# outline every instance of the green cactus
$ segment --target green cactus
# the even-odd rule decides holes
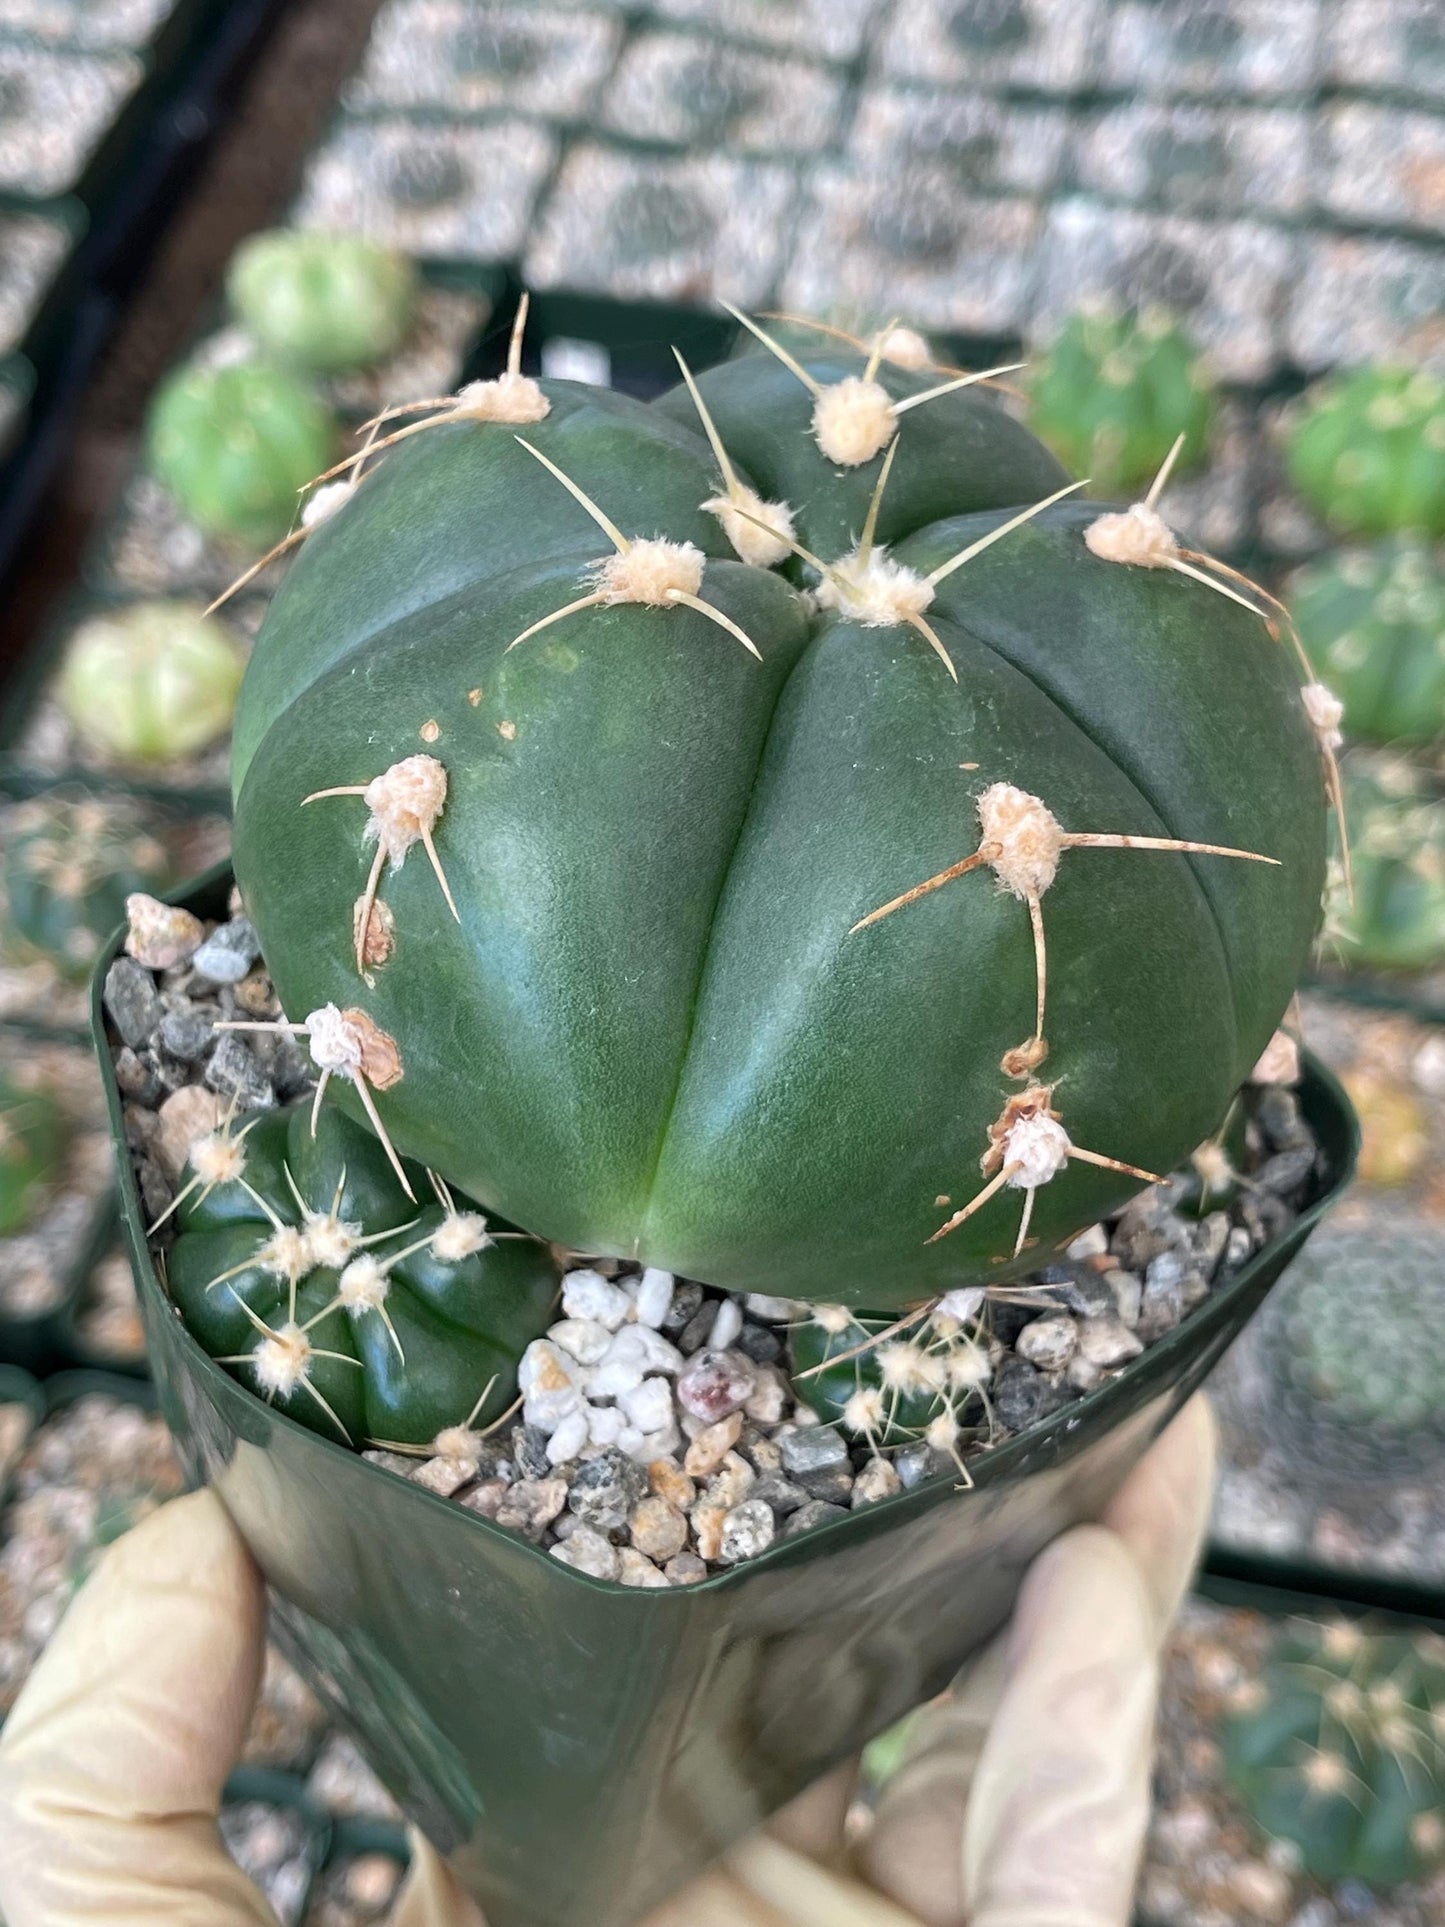
[[[545,1329],[560,1286],[556,1264],[543,1245],[488,1222],[418,1166],[392,1168],[376,1139],[333,1106],[304,1104],[224,1126],[192,1147],[191,1177],[176,1204],[180,1233],[167,1256],[167,1286],[193,1334],[240,1378],[305,1425],[355,1443],[382,1441],[406,1449],[497,1418],[513,1403],[520,1354]],[[445,1456],[464,1457],[459,1434],[438,1447]]]
[[[192,364],[182,367],[161,386],[149,411],[147,435],[150,466],[186,516],[203,530],[258,550],[284,535],[297,516],[299,492],[328,466],[337,427],[330,411],[299,378],[266,361],[254,360],[215,368]]]
[[[227,293],[232,307],[265,352],[284,365],[318,373],[338,373],[375,364],[394,352],[404,340],[412,319],[417,291],[416,271],[408,258],[355,236],[274,229],[251,237],[236,253],[227,275]]]
[[[1288,437],[1287,460],[1290,477],[1306,502],[1332,527],[1349,534],[1378,535],[1412,533],[1430,536],[1445,534],[1445,382],[1428,372],[1386,367],[1366,367],[1327,382],[1309,395]]]
[[[1353,1879],[1373,1888],[1387,1888],[1429,1876],[1445,1858],[1445,1643],[1436,1634],[1373,1633],[1352,1622],[1296,1622],[1281,1636],[1265,1672],[1237,1689],[1223,1734],[1226,1771],[1248,1812],[1264,1834],[1294,1844],[1305,1872],[1324,1883]]]
[[[1153,511],[1050,504],[1068,488],[1055,460],[972,379],[910,372],[825,337],[801,362],[769,353],[730,360],[656,404],[510,371],[415,425],[303,543],[256,644],[234,731],[235,870],[279,990],[319,1064],[395,1143],[513,1222],[578,1250],[623,1256],[729,1289],[890,1307],[1026,1269],[1214,1131],[1287,1005],[1317,926],[1326,852],[1323,765],[1290,652],[1257,617],[1191,574]]]
[[[1205,454],[1214,411],[1213,387],[1184,331],[1166,310],[1150,308],[1137,316],[1094,310],[1072,315],[1029,378],[1029,425],[1068,466],[1091,477],[1094,493],[1106,496],[1143,489],[1158,472],[1178,437],[1185,439],[1173,471],[1179,474],[1199,465]]]
[[[979,1320],[981,1294],[976,1291],[947,1296],[924,1317],[897,1321],[857,1314],[842,1305],[813,1305],[791,1333],[795,1394],[827,1423],[839,1425],[874,1449],[922,1439],[939,1451],[957,1455],[966,1428],[989,1421],[987,1389],[993,1371],[993,1350]]]
[[[64,1155],[65,1123],[60,1107],[49,1090],[24,1087],[0,1071],[0,1237],[7,1237],[24,1230],[62,1169]]]
[[[85,982],[103,940],[125,920],[125,899],[133,892],[157,893],[176,881],[170,854],[148,827],[139,804],[123,797],[100,798],[82,793],[53,792],[16,805],[7,818],[5,846],[0,855],[0,956],[15,964],[47,959],[68,981]]]
[[[1348,551],[1308,567],[1295,578],[1289,601],[1305,647],[1344,706],[1344,730],[1350,739],[1379,744],[1426,745],[1445,734],[1445,579],[1431,550],[1422,543],[1402,541],[1366,550]]]
[[[1378,1229],[1363,1238],[1340,1235],[1313,1245],[1293,1274],[1285,1297],[1264,1330],[1276,1374],[1307,1417],[1343,1429],[1371,1428],[1395,1434],[1445,1429],[1445,1334],[1440,1315],[1445,1309],[1438,1278],[1438,1246],[1408,1224],[1383,1239]]]
[[[1349,963],[1380,970],[1421,971],[1445,962],[1445,811],[1437,788],[1425,774],[1400,757],[1349,757],[1344,767],[1345,816],[1350,828],[1354,875],[1354,903],[1336,879],[1324,939],[1325,955],[1337,954]]]
[[[158,766],[186,758],[225,735],[231,723],[244,668],[244,652],[224,623],[188,603],[153,601],[100,610],[80,624],[68,643],[57,687],[58,704],[81,739],[95,751],[126,763]]]

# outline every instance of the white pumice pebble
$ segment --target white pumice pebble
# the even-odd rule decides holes
[[[745,1310],[758,1320],[771,1323],[792,1323],[803,1313],[804,1308],[795,1300],[751,1292],[744,1299]]]
[[[720,1301],[707,1342],[709,1349],[720,1351],[728,1349],[741,1332],[743,1324],[742,1311],[735,1299],[727,1297]]]
[[[938,1302],[935,1315],[951,1319],[962,1325],[971,1323],[977,1319],[983,1308],[987,1294],[983,1287],[955,1288],[944,1294]]]
[[[519,1364],[518,1383],[524,1396],[523,1415],[526,1423],[533,1424],[550,1435],[564,1419],[577,1409],[585,1380],[584,1369],[546,1340],[535,1340],[527,1348]]]
[[[1109,1247],[1108,1233],[1104,1224],[1100,1223],[1089,1227],[1074,1238],[1066,1248],[1066,1256],[1077,1263],[1108,1253]]]
[[[656,1375],[645,1378],[637,1387],[621,1396],[619,1402],[628,1419],[644,1433],[661,1432],[673,1419],[672,1389],[667,1379]]]
[[[580,1405],[562,1419],[548,1440],[546,1451],[549,1462],[557,1466],[577,1457],[589,1441],[589,1420],[586,1408]]]
[[[577,1270],[568,1274],[564,1281],[562,1307],[568,1318],[594,1320],[614,1332],[626,1322],[633,1302],[627,1292],[594,1270]]]
[[[627,1421],[623,1412],[615,1406],[590,1405],[586,1408],[590,1443],[603,1449],[617,1444],[627,1425]]]
[[[554,1325],[547,1332],[548,1340],[582,1365],[595,1365],[602,1359],[612,1342],[613,1335],[606,1326],[595,1320],[568,1318]]]
[[[654,1268],[647,1268],[642,1274],[637,1286],[635,1302],[636,1316],[639,1323],[655,1329],[661,1327],[671,1308],[674,1295],[675,1281],[672,1273]]]

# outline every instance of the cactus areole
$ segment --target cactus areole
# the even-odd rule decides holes
[[[1317,925],[1327,843],[1322,759],[1291,651],[1266,621],[1184,563],[1152,508],[1121,516],[1061,496],[1069,478],[990,392],[822,338],[805,362],[783,348],[725,363],[655,404],[512,371],[410,424],[305,540],[254,649],[235,728],[235,870],[285,1007],[354,1116],[367,1108],[392,1144],[515,1225],[582,1251],[635,1258],[718,1286],[885,1309],[1026,1268],[1213,1132],[1287,1006]]]

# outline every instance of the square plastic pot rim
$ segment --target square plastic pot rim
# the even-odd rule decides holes
[[[1091,1418],[1131,1381],[1146,1380],[1165,1387],[1182,1376],[1183,1361],[1201,1349],[1217,1327],[1230,1321],[1236,1301],[1250,1292],[1259,1268],[1274,1257],[1277,1241],[1265,1246],[1220,1290],[1119,1374],[1024,1432],[977,1455],[967,1463],[973,1489],[981,1489],[1027,1477],[1054,1444],[1079,1431],[1092,1433]],[[139,1192],[125,1147],[121,1096],[113,1072],[102,993],[108,966],[121,951],[124,932],[118,931],[100,953],[92,983],[91,1022],[120,1169],[121,1212],[141,1293],[154,1293],[177,1326],[192,1367],[215,1395],[256,1397],[212,1359],[184,1326],[163,1285],[150,1253]],[[951,1476],[942,1476],[775,1545],[759,1555],[671,1594],[679,1600],[730,1592],[765,1571],[805,1565],[844,1544],[856,1545],[869,1525],[879,1532],[934,1505]],[[1337,1134],[1325,1183],[1285,1236],[1300,1243],[1353,1179],[1360,1147],[1359,1124],[1348,1097],[1330,1069],[1306,1052],[1302,1089],[1316,1112],[1333,1117]],[[611,1596],[634,1593],[656,1603],[660,1595],[652,1589],[634,1589],[578,1571],[482,1515],[473,1514],[475,1529],[547,1570],[549,1583]],[[166,898],[204,913],[224,904],[233,879],[229,864],[222,863]],[[305,1434],[311,1446],[341,1461],[354,1461],[357,1453],[256,1400],[271,1424]],[[455,1519],[457,1505],[394,1473],[383,1473],[407,1486],[417,1503]]]

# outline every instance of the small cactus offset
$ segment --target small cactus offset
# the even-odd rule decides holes
[[[1367,367],[1329,381],[1306,397],[1290,435],[1287,453],[1290,477],[1305,500],[1331,527],[1348,534],[1381,535],[1410,533],[1433,537],[1445,534],[1445,381],[1427,372],[1385,367]]]
[[[227,273],[227,294],[234,311],[263,350],[282,365],[320,374],[339,373],[374,364],[392,353],[405,338],[413,313],[417,289],[416,271],[408,258],[355,236],[284,229],[257,234],[241,245]]]
[[[303,380],[271,362],[254,360],[213,368],[192,363],[180,369],[161,386],[149,412],[147,434],[150,466],[186,516],[204,531],[256,550],[284,535],[297,517],[299,492],[329,461],[336,432],[334,417]]]
[[[1306,568],[1295,579],[1288,599],[1304,645],[1344,707],[1343,730],[1350,739],[1368,743],[1423,747],[1445,736],[1445,576],[1428,545],[1404,540],[1368,550],[1349,551]]]
[[[157,766],[180,760],[207,747],[229,730],[244,669],[244,653],[225,624],[188,603],[153,601],[102,610],[81,624],[68,644],[57,690],[61,710],[85,745],[102,756],[136,766]]]
[[[1322,1882],[1352,1879],[1383,1890],[1427,1876],[1445,1862],[1445,1642],[1434,1634],[1373,1633],[1350,1621],[1319,1625],[1293,1621],[1262,1676],[1236,1689],[1225,1731],[1225,1770],[1254,1822],[1267,1834],[1294,1846],[1305,1871]]]
[[[126,897],[135,892],[156,893],[175,881],[170,853],[146,826],[139,806],[125,799],[57,793],[32,798],[10,811],[0,863],[0,957],[18,965],[46,959],[70,982],[84,982],[104,939],[125,921]]]
[[[236,1376],[300,1422],[336,1438],[465,1460],[476,1431],[504,1414],[515,1400],[517,1365],[524,1350],[545,1328],[561,1287],[557,1267],[544,1245],[488,1220],[419,1166],[393,1170],[375,1137],[323,1102],[225,1122],[191,1147],[187,1181],[172,1208],[180,1228],[166,1263],[168,1289],[193,1332]]]
[[[256,646],[236,718],[236,873],[284,1005],[338,1102],[403,1152],[538,1236],[730,1289],[890,1309],[1028,1269],[1215,1131],[1287,1005],[1316,931],[1324,873],[1327,755],[1288,640],[1252,588],[1178,541],[1148,501],[1110,511],[1069,499],[1077,487],[977,376],[928,367],[926,348],[738,320],[760,344],[654,403],[521,372],[522,308],[507,370],[431,409],[399,410],[326,484]]]
[[[27,1089],[0,1073],[0,1238],[22,1232],[32,1220],[62,1168],[66,1130],[63,1115],[54,1097],[45,1088]]]
[[[919,1316],[913,1315],[892,1322],[856,1313],[842,1305],[817,1305],[793,1328],[794,1390],[827,1423],[836,1424],[877,1451],[911,1440],[921,1441],[962,1463],[961,1446],[977,1427],[990,1425],[988,1390],[995,1362],[990,1340],[980,1320],[983,1293],[976,1289],[948,1293]]]
[[[1349,757],[1345,769],[1345,805],[1353,846],[1354,895],[1352,904],[1337,877],[1323,940],[1324,956],[1338,956],[1348,964],[1386,971],[1423,971],[1445,962],[1445,808],[1433,781],[1402,757]]]
[[[1096,309],[1071,316],[1029,379],[1029,424],[1072,470],[1090,476],[1094,494],[1107,496],[1144,489],[1182,436],[1175,472],[1184,473],[1204,459],[1214,411],[1213,384],[1183,329],[1167,311],[1149,308],[1136,316]]]

